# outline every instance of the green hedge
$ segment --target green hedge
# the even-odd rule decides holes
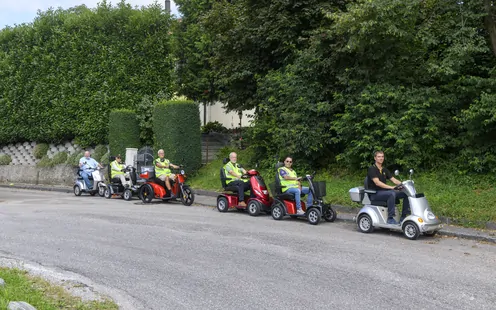
[[[53,161],[46,155],[37,163],[38,168],[39,167],[53,167],[54,165]]]
[[[0,165],[8,165],[10,164],[12,160],[10,156],[5,154],[1,154],[3,155],[0,155]]]
[[[49,147],[47,144],[43,143],[39,143],[34,147],[33,154],[36,159],[42,159],[45,155],[46,157]]]
[[[135,112],[127,109],[119,109],[111,112],[109,118],[109,137],[108,135],[110,153],[113,157],[119,154],[124,157],[126,152],[126,148],[140,148],[140,127]]]
[[[165,153],[165,157],[175,164],[183,164],[186,171],[191,172],[197,170],[201,165],[201,138],[200,129],[201,125],[200,120],[198,104],[191,101],[161,101],[154,107],[153,122],[153,127],[155,139],[155,150],[164,149]]]
[[[74,166],[78,166],[80,158],[84,156],[84,151],[79,151],[81,152],[76,152],[71,155],[67,158],[66,164]]]
[[[52,161],[53,164],[56,165],[65,163],[67,161],[68,155],[66,152],[61,152],[57,153],[53,156]]]

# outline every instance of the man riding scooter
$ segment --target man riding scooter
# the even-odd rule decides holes
[[[157,178],[164,181],[167,189],[170,194],[170,198],[175,198],[175,196],[172,192],[171,187],[170,180],[175,180],[175,174],[171,173],[170,168],[179,169],[180,167],[169,162],[169,160],[164,158],[164,150],[160,149],[158,152],[158,158],[154,162],[156,179]]]
[[[297,177],[296,173],[292,167],[293,159],[289,156],[284,159],[284,167],[280,167],[278,170],[278,174],[280,181],[281,186],[283,186],[282,191],[283,192],[294,194],[295,198],[296,206],[298,215],[303,215],[306,213],[302,210],[301,203],[301,194],[307,194],[307,208],[313,204],[313,199],[312,194],[309,188],[301,186],[301,177]]]
[[[371,200],[382,201],[387,201],[388,215],[387,224],[400,225],[394,218],[395,216],[395,203],[397,199],[403,199],[403,207],[400,224],[410,212],[409,200],[406,194],[402,192],[394,189],[400,189],[399,186],[402,186],[400,181],[393,177],[389,170],[383,166],[385,157],[383,151],[376,151],[374,154],[374,158],[375,162],[372,166],[368,168],[367,179],[368,188],[365,189],[377,190],[377,193],[369,195]],[[387,180],[389,180],[398,186],[394,187],[386,184]]]
[[[246,170],[241,167],[237,162],[237,155],[235,152],[231,152],[229,156],[230,161],[224,166],[225,173],[226,177],[226,184],[229,186],[233,186],[238,187],[239,206],[246,207],[246,203],[244,201],[244,192],[251,189],[249,179],[242,179],[242,175],[246,174]]]
[[[125,167],[121,162],[121,158],[120,154],[115,157],[115,159],[111,164],[111,178],[114,179],[120,179],[122,185],[127,188],[132,187],[133,187],[132,179],[130,177],[129,172],[125,172]]]
[[[79,161],[79,166],[81,170],[82,170],[81,175],[87,187],[87,189],[91,189],[91,184],[89,178],[89,177],[92,173],[98,167],[103,168],[103,166],[91,157],[91,155],[89,151],[85,151],[84,156]]]

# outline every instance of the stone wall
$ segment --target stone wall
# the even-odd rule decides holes
[[[74,183],[75,175],[75,168],[68,165],[59,165],[49,168],[42,168],[26,165],[18,165],[14,166],[10,165],[11,166],[0,166],[0,183],[17,183],[55,185],[71,185]]]
[[[35,166],[39,160],[34,157],[33,152],[36,142],[25,142],[23,143],[10,144],[0,148],[0,155],[5,154],[11,156],[12,160],[11,165]],[[57,153],[62,152],[66,152],[70,155],[82,151],[82,148],[73,141],[69,141],[59,144],[49,144],[49,149],[47,153],[48,157],[51,158]],[[93,152],[93,149],[89,148],[90,151]]]

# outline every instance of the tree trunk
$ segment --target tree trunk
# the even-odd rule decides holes
[[[490,40],[493,53],[496,57],[496,9],[493,4],[493,0],[484,0],[485,12],[486,10],[487,15],[485,18],[485,26],[489,34],[489,38]]]

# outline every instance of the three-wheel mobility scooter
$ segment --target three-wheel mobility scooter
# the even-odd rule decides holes
[[[111,182],[106,187],[104,193],[104,198],[110,199],[114,195],[121,196],[124,200],[128,201],[132,199],[133,195],[138,194],[140,190],[140,186],[137,182],[137,178],[136,169],[132,166],[129,165],[124,168],[124,172],[128,172],[133,185],[132,187],[128,187],[122,184],[120,178],[111,178],[111,168],[109,163],[108,168],[108,178]],[[114,161],[116,157],[110,157],[110,162]]]
[[[176,201],[178,197],[185,206],[193,205],[195,195],[189,185],[185,184],[186,176],[184,170],[171,169],[177,172],[175,181],[171,181],[171,191],[175,197],[171,197],[171,193],[167,189],[164,181],[155,177],[154,169],[153,168],[140,173],[140,178],[144,179],[147,181],[140,187],[139,196],[144,203],[150,203],[154,199],[159,199],[165,202],[172,201]]]
[[[307,175],[301,180],[308,181],[308,186],[313,196],[314,205],[308,206],[301,198],[301,206],[305,214],[299,215],[297,213],[296,203],[294,195],[290,193],[282,192],[283,187],[281,184],[278,169],[284,165],[283,163],[279,162],[276,166],[275,184],[272,186],[275,197],[271,209],[271,215],[276,220],[280,220],[284,218],[284,216],[288,215],[292,218],[307,218],[308,222],[313,225],[318,225],[322,217],[329,222],[334,222],[337,216],[336,212],[330,205],[323,202],[323,198],[326,194],[326,185],[325,181],[314,182],[314,175]],[[301,197],[305,196],[303,193]]]
[[[91,187],[87,189],[86,183],[81,175],[82,171],[79,167],[75,168],[76,175],[74,184],[73,189],[75,196],[81,196],[82,193],[87,193],[93,196],[97,193],[103,198],[106,187],[104,175],[101,168],[97,167],[92,173],[89,177]]]
[[[270,196],[265,183],[259,172],[253,169],[246,172],[247,173],[241,177],[245,178],[249,178],[250,185],[253,193],[253,197],[245,196],[245,200],[246,206],[239,206],[238,187],[234,186],[228,186],[226,183],[227,179],[225,173],[224,167],[221,167],[220,172],[220,178],[222,186],[225,192],[217,196],[217,209],[221,212],[226,212],[230,209],[247,210],[250,215],[255,216],[259,215],[262,211],[268,214],[270,213],[273,200]],[[223,162],[224,166],[229,161],[229,158],[225,158]]]
[[[417,240],[421,233],[428,236],[434,236],[443,226],[438,218],[431,210],[424,194],[415,192],[414,182],[411,178],[414,170],[410,169],[410,179],[403,182],[394,188],[407,194],[410,204],[411,214],[404,219],[399,225],[387,224],[388,213],[386,201],[371,200],[369,194],[376,194],[376,190],[368,190],[368,178],[365,179],[364,187],[356,187],[348,190],[352,201],[364,204],[354,219],[360,231],[364,233],[370,233],[374,231],[374,228],[380,228],[389,229],[395,231],[403,231],[404,236],[411,240]],[[397,213],[396,221],[400,222],[399,214]],[[395,170],[395,175],[399,175],[399,171]]]

